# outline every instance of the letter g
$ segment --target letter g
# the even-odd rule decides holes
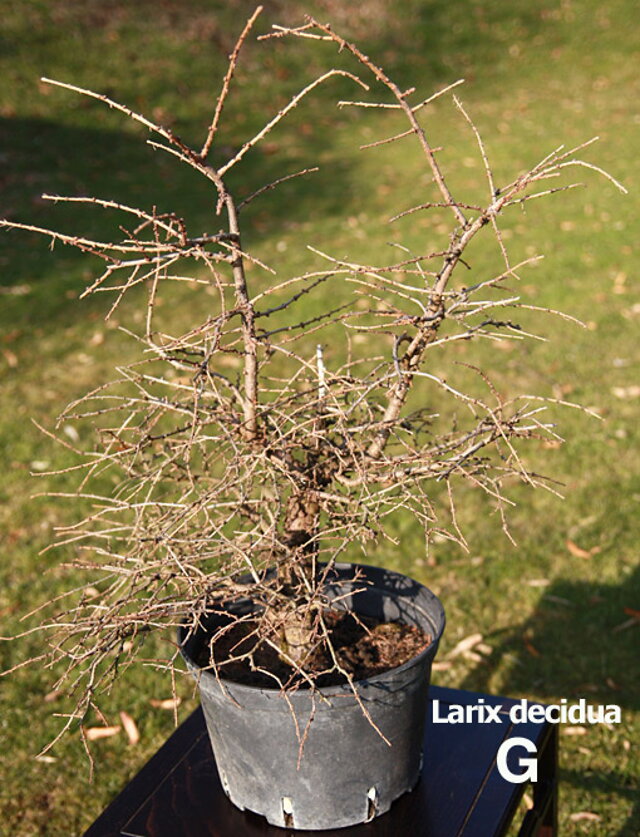
[[[497,755],[497,766],[501,776],[508,781],[515,783],[522,783],[528,780],[535,783],[537,780],[537,760],[534,758],[520,757],[517,762],[519,767],[526,768],[520,773],[515,773],[510,770],[507,764],[507,755],[513,747],[522,747],[529,753],[535,754],[537,751],[535,744],[526,738],[518,737],[514,737],[505,740],[500,746]]]

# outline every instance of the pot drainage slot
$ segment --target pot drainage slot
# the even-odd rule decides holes
[[[281,797],[281,805],[284,823],[284,826],[290,828],[294,828],[293,806],[291,798],[287,797]]]
[[[376,815],[378,807],[378,793],[376,788],[373,786],[367,791],[367,812],[365,822],[370,822]]]

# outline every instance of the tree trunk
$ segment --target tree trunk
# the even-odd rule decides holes
[[[311,651],[316,632],[315,625],[315,606],[309,604],[308,593],[315,586],[316,576],[317,542],[315,538],[317,531],[319,507],[315,491],[308,490],[302,493],[295,493],[289,498],[285,523],[285,542],[289,552],[279,562],[277,570],[282,592],[288,601],[287,605],[274,616],[277,620],[280,644],[283,654],[299,665]]]

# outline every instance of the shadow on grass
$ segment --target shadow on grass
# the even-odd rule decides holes
[[[548,587],[533,614],[523,622],[504,632],[490,657],[470,673],[462,687],[489,692],[492,675],[507,662],[507,671],[501,673],[506,691],[522,694],[531,692],[554,699],[565,696],[570,703],[584,697],[589,704],[616,704],[622,707],[623,721],[625,710],[640,710],[640,673],[637,665],[640,624],[637,617],[640,598],[640,567],[619,584],[595,583],[583,581],[560,580]],[[640,833],[640,800],[628,777],[616,771],[581,771],[563,768],[560,775],[561,781],[582,789],[607,794],[617,794],[634,803],[633,810],[617,837]],[[526,665],[519,664],[524,647],[528,651]]]
[[[198,234],[217,227],[210,185],[174,160],[145,146],[146,133],[71,126],[54,120],[2,118],[0,122],[0,160],[3,201],[0,215],[67,232],[104,236],[112,226],[99,210],[80,206],[50,207],[39,202],[41,192],[92,195],[184,214],[189,225]],[[400,17],[379,1],[356,13],[331,0],[310,3],[308,10],[322,19],[333,18],[337,30],[366,42],[367,50],[385,65],[400,84],[410,83],[429,90],[481,65],[491,71],[511,35],[532,39],[545,26],[542,14],[523,4],[518,8],[460,9],[441,0],[409,0]],[[79,290],[78,273],[88,261],[61,247],[55,263],[47,252],[47,242],[31,235],[3,234],[0,243],[0,285],[30,286],[28,298],[9,296],[4,316],[11,325],[72,320],[80,316],[80,308],[68,305],[64,294]],[[353,93],[351,83],[333,82],[311,94],[317,106],[309,123],[296,112],[283,130],[279,126],[276,140],[251,151],[230,181],[240,197],[287,173],[315,164],[322,151],[331,148],[336,122],[355,118],[353,114],[329,115],[328,102]],[[257,241],[287,220],[316,220],[343,213],[352,196],[353,180],[348,164],[336,152],[329,176],[315,175],[290,182],[248,210],[250,237]],[[266,89],[261,79],[243,89],[234,89],[230,112],[232,142],[241,142],[241,128],[251,133],[262,112],[276,112],[281,98],[300,88],[300,71],[341,61],[335,49],[309,50],[308,44],[274,42],[263,47],[264,68],[274,80]],[[81,31],[92,26],[94,16],[116,28],[128,21],[139,37],[145,37],[144,8],[135,13],[123,2],[93,3],[80,15],[61,0],[56,8],[66,28]],[[227,52],[228,29],[253,11],[254,0],[236,0],[232,14],[221,4],[197,3],[197,31],[216,33],[216,52]],[[153,38],[170,40],[185,17],[177,0],[160,3],[161,21],[153,26]],[[281,0],[264,14],[259,28],[268,29],[273,19],[298,24],[302,15],[297,4]],[[35,22],[53,41],[60,37],[60,29],[46,15]],[[89,124],[93,105],[82,99],[70,105],[82,112],[72,119]],[[201,44],[188,86],[198,85],[201,74]],[[172,72],[174,53],[167,51],[169,66],[162,70],[169,84],[179,85]],[[188,39],[198,44],[195,21],[190,21]],[[184,76],[184,66],[178,66],[178,77]],[[34,28],[33,20],[29,22],[25,35]]]
[[[606,832],[612,837],[636,837],[640,832],[640,800],[638,796],[638,787],[630,785],[628,777],[615,771],[592,771],[588,773],[564,767],[560,769],[560,784],[565,783],[583,790],[603,795],[615,794],[622,797],[633,806],[627,820],[617,832]]]
[[[219,231],[225,220],[215,215],[215,194],[210,183],[177,160],[145,145],[147,134],[75,127],[51,121],[35,119],[0,119],[0,144],[4,201],[1,214],[9,219],[70,234],[106,239],[121,236],[117,225],[130,225],[131,215],[80,204],[54,204],[40,199],[42,193],[78,196],[94,196],[159,212],[174,211],[185,219],[190,235]],[[69,298],[78,295],[102,263],[59,243],[52,257],[48,239],[38,234],[14,230],[0,232],[0,286],[4,286],[2,318],[11,329],[44,324],[47,330],[104,309],[104,299],[90,299],[82,306],[69,304]],[[328,216],[343,215],[351,193],[350,172],[346,163],[338,159],[331,163],[331,178],[318,173],[289,181],[248,207],[245,240],[250,248],[284,224],[301,220],[316,222]],[[279,177],[313,164],[322,145],[320,135],[305,142],[303,161],[300,146],[287,148],[291,141],[291,131],[283,137],[278,154],[272,146],[252,149],[233,176],[234,193],[241,198]],[[341,188],[334,188],[337,177]]]

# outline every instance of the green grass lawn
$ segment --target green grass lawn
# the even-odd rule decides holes
[[[525,301],[564,310],[587,323],[586,330],[549,316],[535,321],[547,342],[509,343],[478,349],[472,342],[440,356],[435,371],[456,377],[453,361],[480,363],[507,394],[521,391],[576,401],[597,411],[602,422],[570,409],[553,410],[564,445],[531,447],[529,463],[562,482],[564,499],[514,486],[510,524],[518,546],[512,547],[482,492],[459,490],[459,520],[471,548],[468,556],[448,542],[436,543],[428,561],[416,529],[398,520],[400,546],[375,548],[365,559],[408,572],[434,589],[446,604],[448,625],[433,680],[444,685],[554,702],[563,698],[622,706],[620,726],[561,729],[561,833],[632,836],[640,832],[637,743],[640,721],[638,518],[640,509],[638,299],[635,235],[640,206],[640,75],[640,37],[633,0],[511,0],[408,0],[399,20],[383,0],[367,0],[351,10],[333,0],[303,6],[282,0],[269,4],[259,29],[273,22],[297,22],[308,9],[358,41],[402,84],[426,93],[464,76],[460,95],[484,136],[498,183],[507,181],[563,143],[568,147],[600,135],[584,159],[613,173],[630,191],[625,197],[591,171],[571,172],[587,185],[514,213],[505,229],[514,260],[543,252],[545,261],[525,273],[520,290]],[[62,0],[3,0],[0,39],[0,216],[84,234],[106,235],[114,219],[87,208],[52,206],[40,200],[40,193],[87,194],[183,213],[195,231],[215,230],[211,193],[189,171],[145,146],[146,134],[110,110],[37,81],[42,74],[108,93],[195,141],[204,136],[227,55],[252,3],[93,0],[80,4]],[[30,421],[50,426],[67,401],[113,376],[113,366],[131,357],[136,348],[114,325],[136,325],[131,310],[105,325],[102,298],[75,299],[95,272],[94,260],[28,234],[0,231],[0,429],[1,635],[20,630],[19,616],[65,588],[60,553],[41,553],[59,522],[76,518],[79,509],[31,495],[66,484],[29,475],[69,461]],[[389,260],[387,242],[437,242],[444,219],[411,217],[388,227],[386,218],[433,195],[412,142],[358,153],[358,145],[393,133],[395,123],[384,113],[337,111],[331,99],[352,96],[342,80],[322,90],[246,159],[231,180],[239,195],[319,159],[325,169],[270,193],[248,211],[244,245],[277,268],[279,276],[318,266],[305,244],[353,259]],[[1,682],[0,835],[79,835],[172,731],[173,714],[150,703],[170,696],[171,685],[160,671],[131,669],[103,705],[112,724],[124,710],[137,721],[142,740],[131,747],[123,734],[91,744],[97,770],[90,784],[79,733],[73,732],[42,759],[33,758],[54,735],[66,706],[51,690],[50,673],[30,667]],[[233,149],[289,96],[335,59],[326,45],[269,42],[247,47],[229,101],[221,144]],[[451,102],[442,99],[424,119],[455,193],[471,200],[482,195],[486,183],[473,138]],[[1,669],[39,652],[37,637],[0,644]],[[190,292],[179,291],[159,310],[164,322],[189,322]],[[196,703],[187,680],[178,683],[183,719]],[[459,641],[478,632],[483,638],[470,653],[452,653]],[[500,269],[494,254],[480,250],[473,268]]]

